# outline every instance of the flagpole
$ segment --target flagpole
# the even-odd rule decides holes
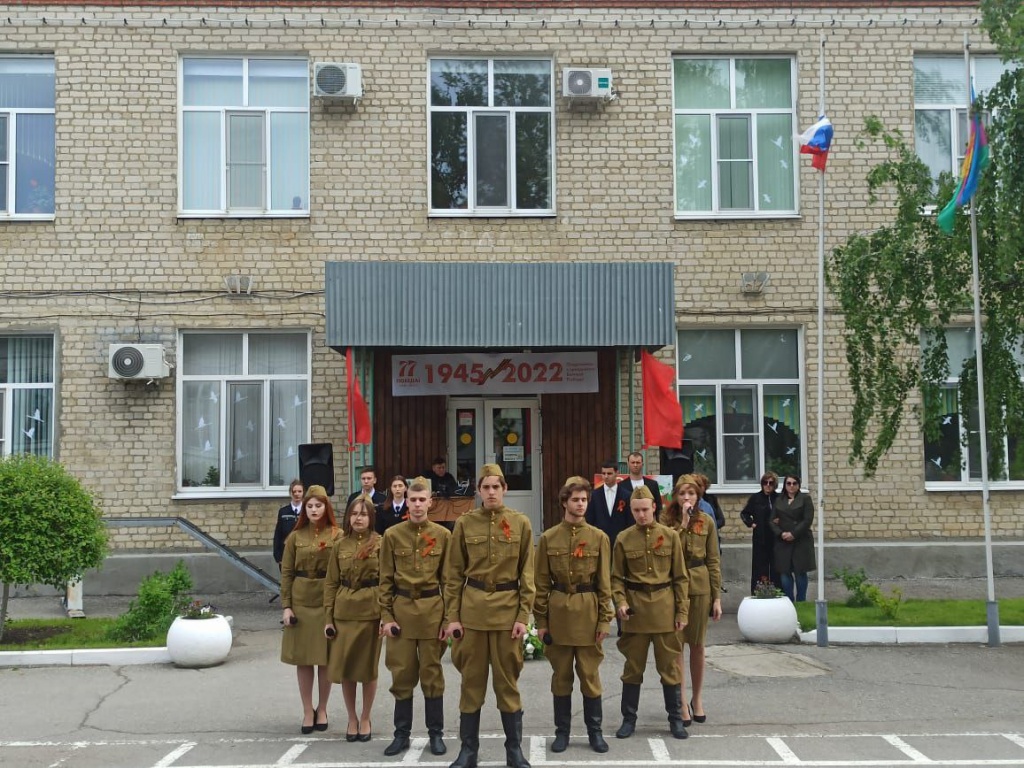
[[[818,502],[817,509],[817,556],[818,591],[816,605],[816,642],[819,647],[828,647],[828,628],[827,605],[824,592],[824,531],[825,527],[824,476],[823,470],[824,456],[824,307],[825,298],[824,239],[825,234],[824,223],[825,174],[823,170],[819,172],[818,245],[818,305],[817,328],[817,474],[816,481]],[[820,57],[819,74],[820,94],[819,115],[825,115],[825,51],[826,39],[823,34],[820,39]]]
[[[989,647],[1000,647],[999,607],[995,597],[994,574],[992,547],[987,435],[983,365],[981,308],[980,303],[980,276],[976,213],[973,194],[970,201],[970,228],[972,259],[972,282],[975,347],[975,360],[977,375],[980,451],[987,591],[986,611]],[[964,33],[964,61],[965,65],[968,125],[971,121],[972,95],[970,72],[970,46],[969,35]]]

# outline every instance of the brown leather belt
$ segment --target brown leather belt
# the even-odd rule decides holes
[[[379,585],[379,579],[368,579],[355,583],[348,580],[342,579],[341,584],[342,586],[356,590],[367,588],[375,587]]]
[[[515,580],[501,583],[487,582],[467,577],[466,582],[467,585],[476,589],[490,593],[508,591],[516,591],[519,587],[519,581]]]
[[[587,583],[579,584],[564,584],[554,583],[550,586],[553,590],[569,594],[592,593],[596,592],[596,588],[595,585]]]
[[[672,586],[672,582],[667,582],[655,584],[648,584],[637,582],[625,581],[625,587],[632,591],[636,591],[652,593]]]
[[[687,568],[697,568],[705,565],[706,564],[704,559],[698,559],[694,558],[696,559],[691,559],[686,562]]]
[[[294,571],[294,576],[302,578],[313,579],[324,579],[326,576],[326,571],[317,571],[313,572],[305,571]]]
[[[397,595],[414,600],[424,598],[438,596],[442,593],[439,587],[424,589],[418,587],[407,590],[396,587],[394,591]]]

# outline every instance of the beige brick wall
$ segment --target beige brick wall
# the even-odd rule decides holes
[[[789,53],[798,60],[798,124],[808,126],[817,116],[820,35],[826,36],[828,111],[838,132],[827,176],[827,248],[885,219],[885,204],[867,207],[864,176],[881,153],[854,147],[855,135],[869,113],[913,136],[912,61],[915,51],[958,53],[966,30],[984,51],[973,8],[804,10],[795,24],[762,10],[507,11],[503,14],[468,11],[278,8],[250,12],[213,8],[82,8],[40,5],[9,10],[4,50],[54,52],[57,71],[57,215],[53,222],[0,223],[1,329],[56,329],[59,349],[58,455],[97,492],[110,515],[185,515],[218,537],[240,547],[268,543],[278,500],[175,501],[175,397],[173,378],[151,388],[106,379],[106,344],[116,341],[163,342],[173,349],[178,330],[197,328],[302,328],[314,332],[312,439],[345,442],[343,359],[324,346],[323,281],[325,260],[502,261],[649,259],[676,263],[676,317],[680,324],[801,326],[807,367],[805,384],[807,485],[816,477],[817,175],[806,162],[800,165],[800,217],[793,219],[675,221],[672,214],[672,53]],[[311,111],[311,216],[307,219],[177,219],[177,63],[181,53],[262,52],[305,54],[312,61],[357,61],[363,66],[366,97],[354,108],[313,104]],[[559,78],[562,66],[610,66],[621,98],[598,112],[556,109],[556,216],[548,218],[427,218],[426,82],[427,57],[440,54],[531,54],[553,57]],[[851,395],[845,380],[839,317],[829,313],[826,343],[826,519],[830,538],[899,538],[977,536],[982,532],[978,494],[924,493],[921,436],[912,418],[872,482],[847,463]],[[1004,536],[1024,535],[1019,493],[999,492],[992,499],[994,533]],[[190,546],[177,531],[133,529],[115,533],[117,547],[156,548]],[[255,297],[233,300],[224,296],[223,277],[233,272],[255,276]],[[741,271],[770,270],[772,283],[762,296],[747,298],[738,290]],[[723,495],[732,539],[744,535],[734,516],[743,499]],[[347,485],[349,457],[336,453],[339,482]],[[626,361],[622,364],[623,413],[629,409]],[[623,415],[622,454],[630,450],[628,415]],[[382,304],[389,299],[389,286],[378,287]]]

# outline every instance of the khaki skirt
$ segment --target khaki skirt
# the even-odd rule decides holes
[[[709,613],[711,605],[711,595],[697,595],[690,597],[687,624],[684,629],[682,635],[683,642],[692,646],[704,646],[709,619]]]
[[[324,634],[323,579],[309,579],[300,577],[295,579],[292,590],[292,610],[298,620],[295,625],[285,626],[282,633],[281,662],[299,666],[326,666],[328,662],[328,642]]]
[[[335,683],[348,682],[371,682],[377,680],[381,650],[381,639],[379,633],[380,619],[357,621],[339,621],[335,619],[335,625],[338,634],[329,644],[328,675],[330,680]]]

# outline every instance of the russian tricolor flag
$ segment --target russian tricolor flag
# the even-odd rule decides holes
[[[824,172],[833,135],[833,126],[827,117],[822,115],[817,122],[805,131],[798,137],[801,145],[800,154],[812,154],[812,167]]]

